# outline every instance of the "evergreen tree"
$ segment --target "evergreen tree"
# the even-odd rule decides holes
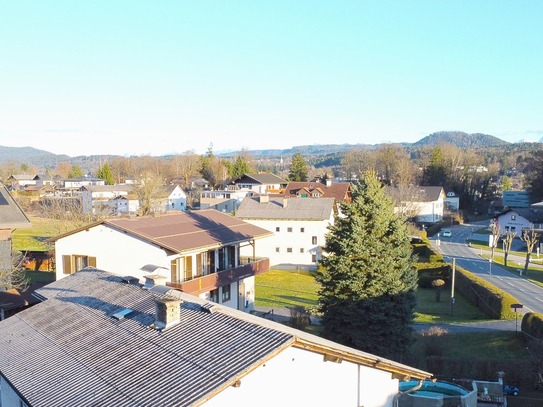
[[[352,202],[340,204],[344,216],[336,216],[335,222],[326,238],[323,257],[316,280],[323,286],[319,292],[320,304],[323,313],[324,337],[358,349],[391,358],[401,355],[413,340],[412,322],[415,302],[414,291],[417,285],[417,274],[412,263],[412,251],[406,223],[394,214],[393,203],[385,194],[384,189],[373,172],[368,171],[360,183],[352,186]]]
[[[293,157],[291,166],[288,177],[289,181],[297,181],[306,182],[308,178],[307,164],[302,154],[298,151]]]
[[[97,178],[99,178],[105,181],[106,185],[114,185],[114,181],[110,166],[109,166],[108,162],[106,162],[103,167],[99,167],[97,174]]]
[[[430,159],[430,164],[424,169],[422,183],[423,185],[432,186],[441,186],[446,182],[447,174],[446,166],[441,147],[438,146],[433,149],[432,155]]]
[[[72,165],[70,172],[68,173],[68,177],[71,178],[76,178],[84,176],[84,172],[83,171],[78,165],[74,165],[73,167]]]

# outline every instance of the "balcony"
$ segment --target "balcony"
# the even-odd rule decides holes
[[[194,278],[191,280],[180,283],[167,282],[166,285],[175,289],[194,295],[198,295],[202,293],[207,292],[232,283],[248,277],[259,275],[269,271],[269,259],[267,258],[244,264],[234,268],[225,270],[199,277]]]

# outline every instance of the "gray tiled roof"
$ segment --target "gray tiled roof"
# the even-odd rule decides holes
[[[38,290],[38,294],[46,298],[44,302],[0,322],[0,371],[33,407],[88,406],[185,406],[198,405],[226,388],[289,346],[322,348],[324,354],[331,349],[348,359],[370,366],[378,365],[381,370],[398,372],[420,378],[428,378],[430,374],[328,341],[300,331],[226,307],[212,314],[202,306],[210,303],[192,296],[173,290],[168,294],[183,301],[180,312],[181,322],[161,332],[149,327],[154,321],[154,299],[164,296],[135,286],[121,283],[122,277],[94,269],[85,269]],[[113,314],[126,308],[134,309],[132,313],[120,320],[112,318]]]
[[[30,221],[7,189],[3,184],[0,184],[0,229],[4,229],[27,228],[31,227]]]
[[[246,173],[241,176],[237,179],[232,182],[235,183],[247,183],[268,184],[280,184],[284,185],[288,182],[274,174],[268,173]]]
[[[236,212],[236,218],[243,219],[272,219],[305,220],[325,220],[330,218],[333,213],[335,200],[334,198],[270,198],[268,203],[260,202],[261,197],[251,198],[247,197],[242,202]],[[286,206],[283,204],[286,200]]]

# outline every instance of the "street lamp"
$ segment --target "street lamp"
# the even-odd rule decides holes
[[[516,320],[516,336],[518,333],[518,312],[521,312],[523,307],[523,305],[521,304],[512,304],[511,307],[511,311],[514,312],[515,312]]]

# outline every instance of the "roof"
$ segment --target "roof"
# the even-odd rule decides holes
[[[247,174],[244,174],[232,182],[235,183],[246,183],[267,184],[287,184],[287,181],[273,174],[269,173],[251,173]]]
[[[27,228],[31,227],[31,222],[4,185],[0,183],[0,229],[4,229]]]
[[[420,378],[431,377],[429,373],[350,348],[243,312],[225,307],[211,314],[208,307],[214,304],[172,289],[164,295],[121,282],[122,277],[94,269],[85,269],[38,290],[46,301],[0,322],[0,371],[31,405],[52,407],[72,405],[87,406],[93,405],[125,407],[130,406],[188,406],[199,405],[241,379],[250,372],[290,346],[294,346],[336,356],[382,370]],[[163,331],[150,328],[155,319],[154,299],[173,298],[182,300],[180,314],[181,322]],[[113,314],[127,308],[135,310],[118,321]]]
[[[310,192],[317,190],[322,193],[322,197],[333,197],[337,202],[350,201],[350,182],[341,182],[333,183],[329,186],[319,182],[289,182],[285,189],[285,196],[296,197],[299,190],[306,188]]]
[[[39,283],[35,283],[23,289],[18,288],[14,288],[0,292],[0,308],[11,309],[21,308],[26,306],[35,304],[40,301],[35,297],[32,294],[35,290],[44,286],[44,284]]]
[[[131,191],[133,190],[133,186],[127,185],[86,185],[81,187],[81,188],[90,192],[118,192],[120,191],[125,192]]]
[[[270,198],[268,203],[261,202],[261,197],[246,197],[236,211],[235,218],[244,219],[266,219],[299,220],[326,220],[330,218],[334,212],[335,206],[335,198]],[[286,206],[283,205],[286,200]]]
[[[506,213],[514,212],[528,221],[532,223],[543,223],[543,214],[539,213],[536,207],[535,211],[529,208],[509,208],[495,216],[498,217],[508,214]]]
[[[56,241],[70,235],[98,225],[104,225],[136,236],[174,252],[179,253],[205,248],[216,248],[235,243],[272,236],[272,232],[211,209],[188,212],[182,212],[170,211],[158,217],[148,216],[143,217],[106,219],[80,228],[55,237],[48,241]]]
[[[91,177],[82,176],[80,177],[66,179],[63,181],[68,182],[73,182],[94,181],[92,182],[98,181],[102,181],[106,182],[103,179]]]
[[[386,189],[388,195],[393,197],[397,199],[400,197],[403,202],[434,202],[439,200],[441,194],[445,195],[444,194],[444,188],[440,186],[428,186],[410,187],[402,193],[397,194],[398,187],[387,186]],[[406,194],[412,194],[411,200]]]

